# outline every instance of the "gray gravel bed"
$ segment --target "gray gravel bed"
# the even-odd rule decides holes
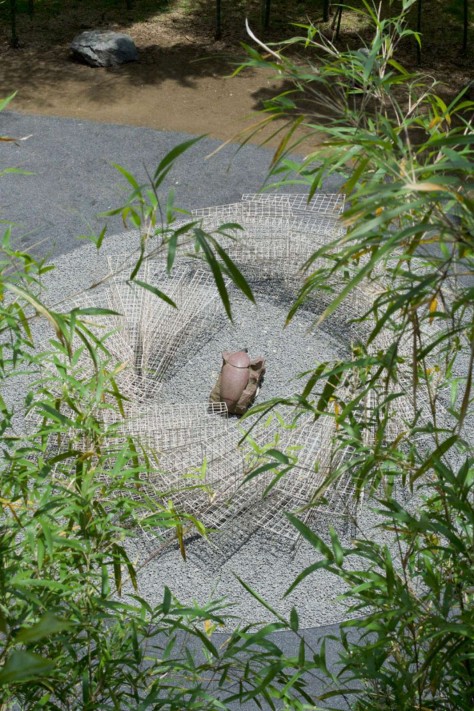
[[[43,256],[55,256],[81,248],[80,235],[98,234],[106,223],[109,235],[117,235],[123,227],[120,216],[102,218],[100,214],[125,202],[131,188],[113,165],[118,163],[133,174],[141,185],[148,182],[147,173],[152,175],[163,157],[178,144],[196,137],[185,133],[161,131],[140,127],[97,123],[92,121],[21,114],[10,110],[0,113],[0,134],[19,138],[28,136],[28,140],[17,143],[0,142],[0,166],[17,168],[30,174],[13,173],[2,179],[1,217],[14,222],[13,243],[27,249],[40,242],[34,251]],[[180,157],[160,190],[160,196],[164,201],[169,190],[176,192],[176,205],[187,210],[238,201],[243,193],[257,192],[265,181],[273,154],[271,150],[253,145],[241,146],[230,144],[223,147],[220,141],[205,137]],[[343,181],[331,177],[325,188],[329,192]],[[290,192],[306,189],[297,185],[290,188]],[[220,146],[220,151],[211,158],[205,159]]]
[[[324,331],[311,329],[312,322],[311,315],[303,313],[293,319],[288,326],[284,327],[288,306],[284,304],[275,304],[267,297],[258,297],[256,306],[241,299],[233,299],[233,325],[226,319],[220,320],[220,327],[207,342],[200,344],[198,338],[193,344],[192,350],[186,349],[187,359],[179,361],[173,369],[172,375],[166,379],[160,395],[166,402],[175,403],[190,401],[206,401],[220,371],[223,351],[233,351],[247,348],[251,358],[262,356],[266,359],[266,373],[259,397],[260,401],[300,391],[303,381],[298,376],[306,371],[315,368],[320,362],[340,357],[347,352],[347,345]]]

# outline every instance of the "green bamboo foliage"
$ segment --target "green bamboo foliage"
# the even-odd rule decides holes
[[[248,702],[289,709],[340,707],[341,697],[354,709],[469,711],[474,706],[473,639],[474,542],[472,421],[474,224],[472,103],[462,95],[446,105],[429,81],[408,71],[397,61],[397,44],[412,35],[405,20],[413,0],[399,17],[384,18],[370,5],[365,6],[374,31],[365,52],[341,51],[310,26],[282,47],[311,48],[308,60],[295,63],[276,47],[264,56],[249,48],[248,64],[268,69],[293,83],[294,91],[268,102],[262,126],[283,115],[288,119],[271,169],[270,182],[282,186],[292,170],[307,187],[309,201],[328,175],[337,175],[347,199],[345,239],[321,248],[307,263],[306,282],[288,315],[289,319],[322,289],[338,284],[319,322],[338,312],[365,282],[378,288],[360,323],[361,335],[350,359],[324,363],[306,375],[301,393],[286,404],[306,409],[317,418],[330,411],[337,421],[335,446],[353,453],[331,477],[350,475],[378,511],[381,529],[398,541],[397,554],[380,541],[355,536],[353,542],[341,541],[334,529],[318,535],[295,516],[290,520],[317,552],[314,564],[299,573],[292,588],[321,568],[343,579],[353,619],[340,628],[341,667],[328,669],[324,642],[313,650],[300,629],[297,609],[264,627],[238,629],[221,645],[212,634],[228,616],[222,601],[184,608],[165,587],[161,603],[153,608],[137,594],[125,599],[122,592],[135,589],[136,571],[123,546],[137,511],[134,499],[114,494],[140,482],[141,466],[136,444],[129,438],[112,452],[102,444],[114,436],[99,416],[101,408],[120,407],[121,401],[107,355],[107,343],[95,338],[88,325],[89,311],[65,312],[47,307],[41,293],[41,276],[51,267],[14,248],[6,229],[0,254],[0,389],[27,371],[31,377],[49,360],[57,380],[32,384],[14,409],[0,394],[0,698],[6,709],[223,709]],[[148,185],[141,185],[122,167],[131,195],[117,211],[142,232],[137,266],[159,243],[171,271],[183,241],[210,266],[229,314],[232,308],[221,275],[229,277],[246,296],[253,297],[238,269],[194,220],[176,230],[174,200],[161,201],[159,189],[175,160],[186,153],[184,144],[163,158]],[[304,124],[319,137],[318,148],[298,162],[292,150],[304,140],[293,127]],[[289,631],[299,642],[298,651],[289,658],[270,635],[279,629]],[[266,454],[276,475],[291,476],[292,462],[272,447]],[[409,393],[415,404],[414,413],[395,428],[396,402]],[[371,392],[377,396],[370,423],[356,417],[361,396]],[[51,336],[47,351],[36,352],[35,320],[45,320]],[[35,412],[34,428],[26,434],[16,430],[16,408]],[[349,377],[359,385],[355,397],[336,400],[337,385]],[[327,677],[327,691],[316,697],[307,684],[313,674]],[[87,353],[92,364],[88,379],[78,377],[74,366]],[[242,580],[245,591],[270,610],[268,604]],[[421,416],[420,394],[427,393],[427,404]],[[376,347],[383,333],[390,334],[383,347]],[[170,522],[183,531],[180,516]],[[417,505],[399,496],[401,488]]]
[[[331,697],[351,698],[351,709],[471,709],[474,702],[473,651],[474,454],[472,441],[474,338],[473,324],[474,226],[472,103],[462,94],[447,105],[436,93],[436,85],[420,75],[408,72],[397,60],[397,43],[413,34],[407,27],[405,14],[387,20],[367,2],[366,9],[373,26],[372,40],[364,52],[340,51],[312,26],[264,58],[251,48],[247,64],[267,68],[293,84],[293,89],[267,103],[262,125],[287,115],[272,169],[273,185],[285,185],[287,173],[296,171],[308,190],[308,201],[328,176],[338,176],[349,203],[343,217],[347,230],[346,238],[320,248],[306,264],[306,281],[287,319],[335,283],[332,301],[318,318],[317,326],[344,307],[361,285],[370,284],[374,295],[360,322],[360,339],[349,362],[323,364],[308,376],[304,390],[294,405],[312,411],[316,418],[329,409],[336,379],[349,376],[360,385],[354,396],[338,403],[338,446],[353,453],[348,463],[333,473],[334,480],[350,471],[359,490],[372,497],[383,528],[398,540],[398,556],[378,541],[356,538],[351,545],[343,544],[334,530],[319,536],[294,515],[290,520],[319,553],[317,562],[300,573],[288,592],[322,568],[345,581],[350,612],[360,618],[344,624],[340,633],[342,670],[333,690],[320,698],[330,704]],[[308,138],[294,138],[293,123],[302,121],[318,138],[318,148],[299,163],[290,154]],[[364,435],[365,426],[354,416],[361,398],[369,393],[376,399],[370,422],[372,445]],[[390,424],[397,416],[397,401],[409,393],[416,409],[395,435]],[[310,50],[307,61],[291,62],[284,50],[289,46]],[[415,495],[416,509],[405,506],[399,496],[400,486]],[[382,333],[388,334],[382,348],[373,347]],[[404,2],[404,13],[409,12],[413,2]],[[422,409],[421,392],[428,401]]]

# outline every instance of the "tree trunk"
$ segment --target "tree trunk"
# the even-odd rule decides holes
[[[331,0],[323,0],[323,22],[328,22],[330,18],[330,12]]]
[[[215,35],[215,39],[217,40],[221,39],[222,33],[222,4],[221,0],[216,0],[216,14]]]
[[[17,48],[19,44],[17,33],[16,23],[17,7],[16,0],[10,0],[10,20],[11,40],[10,40],[12,48]]]
[[[263,9],[262,25],[264,30],[268,30],[269,28],[270,23],[271,5],[271,0],[264,0]]]
[[[468,47],[468,40],[469,18],[469,0],[463,0],[463,31],[462,54],[466,54]]]
[[[331,29],[334,33],[335,30],[335,40],[339,39],[340,35],[340,31],[343,9],[343,5],[341,4],[337,6],[331,27]]]

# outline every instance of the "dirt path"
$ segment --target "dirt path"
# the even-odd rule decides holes
[[[238,64],[239,36],[237,29],[243,27],[242,16],[235,20],[235,36],[225,36],[220,42],[213,39],[213,21],[202,11],[189,16],[180,5],[165,12],[147,10],[144,4],[137,3],[132,14],[127,11],[124,3],[109,6],[87,2],[76,3],[67,1],[67,11],[51,14],[41,5],[32,19],[24,14],[18,16],[19,49],[9,47],[8,25],[0,24],[0,98],[17,90],[17,96],[11,108],[17,111],[69,117],[199,134],[203,133],[226,141],[257,120],[256,111],[270,92],[277,93],[278,87],[266,73],[249,70],[235,78],[229,78]],[[140,61],[115,68],[92,68],[72,61],[69,46],[75,34],[92,27],[126,32],[131,35],[139,50]]]
[[[11,108],[15,110],[50,115],[74,117],[112,123],[143,126],[161,130],[185,131],[194,134],[208,133],[215,138],[227,140],[257,120],[256,110],[261,106],[261,100],[279,88],[266,73],[249,70],[234,78],[229,78],[234,66],[216,54],[204,56],[193,48],[177,47],[156,52],[153,58],[142,56],[141,61],[114,68],[91,68],[71,61],[67,55],[60,57],[55,53],[41,55],[35,50],[12,50],[2,57],[0,69],[0,95],[5,96],[14,91],[18,92]]]
[[[157,129],[209,135],[215,139],[229,140],[259,120],[258,112],[263,101],[281,90],[281,84],[264,71],[246,70],[234,78],[230,77],[243,53],[238,42],[246,39],[242,12],[226,6],[227,24],[221,41],[214,41],[212,13],[208,4],[197,2],[192,16],[184,3],[174,2],[166,12],[139,10],[139,3],[135,1],[136,11],[130,16],[123,3],[112,6],[67,0],[67,11],[48,14],[46,5],[31,18],[24,14],[18,17],[19,49],[11,49],[7,24],[0,24],[0,98],[17,90],[17,96],[10,107],[15,111],[93,120],[101,122],[141,126]],[[69,45],[76,33],[92,27],[122,31],[131,35],[140,52],[140,61],[116,68],[91,68],[71,60]],[[467,81],[468,62],[463,69],[448,67],[449,84],[463,86]],[[275,30],[268,40],[277,39],[287,27],[290,16],[282,17],[283,26],[279,27],[276,10],[273,19]],[[315,139],[304,146],[305,154],[318,143]],[[347,39],[360,44],[360,40],[349,33]]]

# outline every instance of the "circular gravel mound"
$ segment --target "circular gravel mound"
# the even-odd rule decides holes
[[[162,601],[164,586],[169,587],[180,602],[187,604],[204,603],[212,599],[225,598],[235,616],[235,624],[274,621],[273,613],[257,603],[241,584],[241,579],[280,614],[287,615],[293,606],[297,608],[301,626],[312,627],[338,622],[347,617],[347,608],[341,596],[344,592],[341,580],[320,569],[307,578],[289,595],[284,595],[300,571],[319,559],[319,554],[304,541],[298,540],[296,546],[255,526],[253,507],[249,506],[227,522],[209,541],[190,535],[186,541],[187,559],[186,563],[174,541],[161,541],[139,532],[127,542],[130,558],[137,564],[139,594],[152,604]],[[158,402],[166,406],[183,403],[205,403],[220,370],[222,351],[248,348],[251,357],[265,356],[267,371],[258,402],[301,390],[300,374],[313,369],[318,363],[348,356],[347,317],[331,320],[324,328],[312,329],[313,314],[302,311],[284,328],[290,300],[276,282],[268,282],[264,293],[258,292],[256,306],[232,292],[233,323],[229,322],[222,313],[208,330],[195,335],[182,346],[163,380]],[[90,244],[57,260],[55,273],[46,277],[48,303],[57,305],[79,295],[103,278],[108,271],[107,257],[131,252],[137,243],[137,234],[127,233],[109,238],[100,253]],[[378,530],[379,518],[366,504],[358,516],[358,537],[376,538],[379,543],[393,544],[387,533]],[[334,526],[345,544],[349,544],[352,532],[346,522],[327,513],[318,515],[312,525],[323,538],[328,536],[328,523]],[[236,418],[229,418],[229,427],[240,434],[243,423]],[[43,324],[38,330],[41,338],[51,337]],[[93,299],[98,290],[92,288],[87,297]]]
[[[182,603],[204,602],[222,597],[228,602],[230,614],[235,615],[235,624],[271,621],[274,616],[247,593],[238,580],[243,580],[281,614],[287,614],[293,605],[297,607],[301,626],[311,627],[339,621],[347,617],[346,605],[337,598],[343,593],[340,581],[323,571],[311,576],[286,598],[285,592],[303,568],[317,561],[318,553],[301,540],[294,551],[291,545],[251,526],[251,510],[221,531],[218,547],[214,534],[210,543],[196,537],[187,540],[187,562],[183,560],[176,545],[167,543],[161,552],[161,542],[138,532],[127,544],[130,557],[138,566],[139,594],[152,604],[161,602],[165,584]],[[183,349],[168,373],[159,397],[164,403],[203,402],[207,399],[220,368],[222,351],[247,347],[252,357],[262,354],[267,360],[267,372],[258,401],[296,392],[301,384],[297,375],[312,368],[319,362],[347,354],[347,344],[341,334],[311,329],[311,314],[302,312],[284,329],[289,303],[279,291],[256,294],[256,306],[234,293],[232,297],[233,324],[222,313],[211,331]],[[107,258],[132,250],[137,243],[137,233],[126,233],[109,237],[100,253],[89,244],[56,260],[56,269],[45,277],[46,302],[59,308],[67,305],[70,299],[82,298],[84,292],[92,299],[98,290],[87,291],[91,286],[101,280],[108,270]],[[44,340],[51,336],[47,324],[38,324],[37,339]],[[348,542],[351,533],[345,523],[338,525],[338,533]],[[363,527],[369,532],[376,520],[364,514]],[[242,426],[237,418],[229,418],[229,425],[238,429]],[[321,518],[320,534],[327,530],[327,518]]]

